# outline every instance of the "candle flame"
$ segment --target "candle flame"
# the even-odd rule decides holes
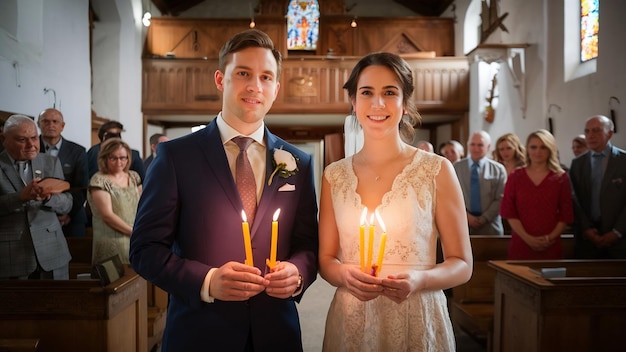
[[[387,232],[386,231],[385,225],[382,219],[382,218],[379,213],[377,209],[375,212],[375,213],[377,220],[380,225],[382,229],[383,233]]]
[[[363,226],[366,221],[366,218],[368,210],[366,206],[363,210],[360,221],[361,226],[362,224]]]
[[[370,217],[369,225],[372,226],[374,226],[374,218],[375,214],[373,212]]]
[[[277,209],[273,216],[273,221],[277,221],[280,213],[280,209],[281,208]]]
[[[242,221],[244,222],[247,222],[247,217],[244,210],[243,209],[241,213],[242,217]]]

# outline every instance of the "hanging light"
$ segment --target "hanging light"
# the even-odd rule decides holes
[[[253,27],[254,29],[256,25],[254,19],[255,18],[251,18],[251,22],[250,22],[249,26],[252,30]]]
[[[356,21],[356,17],[354,17],[350,25],[352,28],[356,28],[358,25]]]

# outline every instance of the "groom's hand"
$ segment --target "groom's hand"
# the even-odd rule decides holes
[[[243,301],[263,291],[269,282],[261,276],[261,272],[258,268],[249,266],[238,262],[228,262],[215,271],[211,279],[209,292],[211,297],[225,301]]]
[[[298,268],[292,263],[286,261],[282,261],[277,263],[273,270],[264,277],[269,283],[266,289],[266,293],[270,296],[282,299],[291,298],[298,288],[298,284],[300,280],[299,276],[300,276]]]

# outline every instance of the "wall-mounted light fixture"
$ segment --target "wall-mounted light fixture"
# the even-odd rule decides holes
[[[149,27],[151,23],[151,17],[152,17],[150,12],[148,11],[146,11],[143,16],[142,21],[142,22],[145,27]]]
[[[52,107],[55,108],[56,108],[57,97],[56,96],[56,91],[54,89],[50,88],[45,88],[45,86],[43,90],[44,94],[49,94],[47,93],[52,92],[53,94],[53,102]]]
[[[559,105],[555,104],[549,104],[548,110],[547,113],[547,122],[548,126],[547,126],[550,133],[554,135],[555,134],[553,122],[553,118],[554,116],[551,111],[553,107],[556,108],[557,112],[561,112],[561,108]]]
[[[145,27],[149,27],[151,23],[151,17],[152,19],[151,10],[151,5],[150,5],[152,0],[148,0],[148,4],[146,7],[144,4],[143,8],[145,11],[142,18],[142,23]],[[143,6],[143,2],[142,0],[142,4]]]
[[[356,28],[358,25],[356,21],[356,15],[352,20],[352,21],[350,25],[352,28]]]
[[[616,112],[612,105],[612,101],[618,102],[617,103],[618,105],[622,105],[621,104],[620,100],[616,97],[615,96],[611,96],[609,99],[610,117],[614,125],[614,131],[616,134],[617,130],[617,123],[616,118],[617,120],[616,113]]]

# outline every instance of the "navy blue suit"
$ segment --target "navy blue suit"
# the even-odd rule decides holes
[[[215,120],[203,130],[159,145],[157,158],[153,161],[147,174],[130,244],[130,261],[135,271],[169,293],[169,302],[166,327],[162,346],[164,351],[243,351],[249,335],[255,351],[302,351],[300,324],[295,304],[301,296],[290,299],[280,299],[269,296],[263,292],[243,302],[229,302],[217,300],[213,303],[202,302],[200,292],[205,277],[211,268],[217,268],[230,261],[244,262],[245,255],[241,224],[241,212],[243,208]],[[280,207],[277,260],[294,263],[302,276],[304,290],[314,281],[317,275],[318,225],[312,161],[310,156],[265,130],[265,140],[267,148],[267,162],[264,188],[251,229],[254,264],[265,272],[265,259],[269,257],[272,215]],[[272,184],[268,186],[267,181],[274,168],[272,162],[274,148],[282,148],[297,157],[299,170],[287,179],[274,175]],[[288,183],[296,187],[291,191],[278,191]]]

